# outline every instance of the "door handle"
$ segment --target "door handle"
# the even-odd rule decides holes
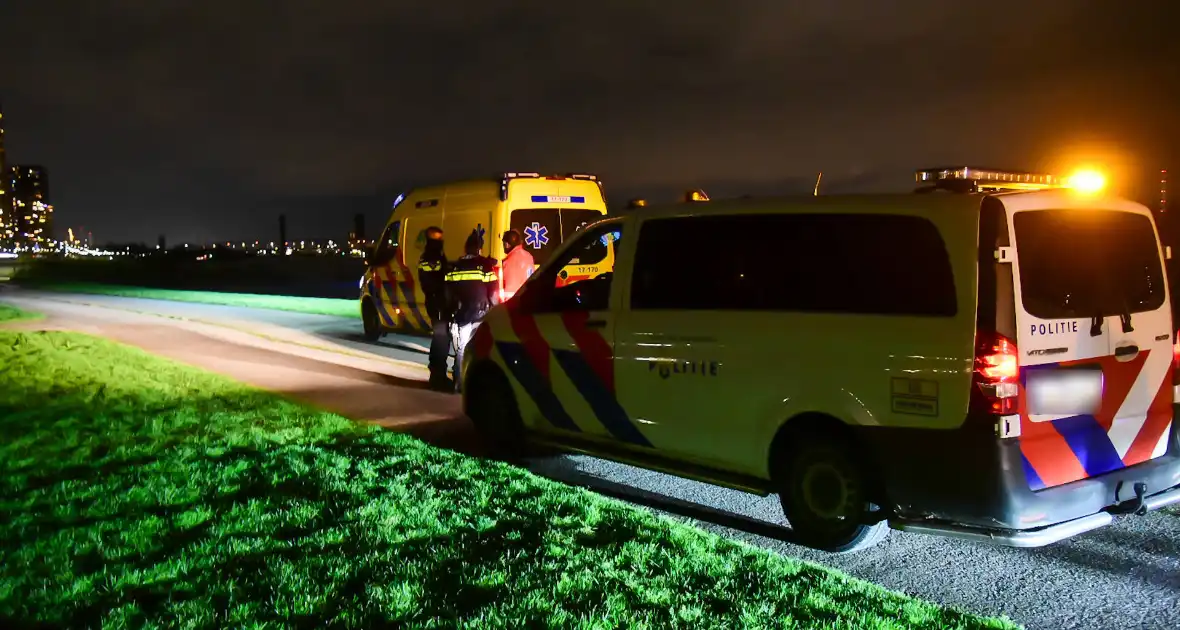
[[[1136,345],[1129,345],[1116,348],[1114,353],[1116,357],[1132,356],[1137,355],[1139,351],[1139,347]]]
[[[607,323],[605,320],[587,320],[584,325],[587,329],[602,329],[606,327]]]

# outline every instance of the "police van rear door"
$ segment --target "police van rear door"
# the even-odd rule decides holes
[[[1114,471],[1160,456],[1172,421],[1172,321],[1159,239],[1149,210],[1137,204],[1119,200],[1088,197],[1067,190],[1001,196],[1007,214],[1013,247],[1000,254],[1012,261],[1016,297],[1017,339],[1021,377],[1021,450],[1030,487],[1036,490]]]

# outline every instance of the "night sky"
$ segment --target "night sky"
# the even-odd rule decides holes
[[[824,170],[825,192],[909,190],[913,168],[951,162],[1031,169],[1067,169],[1084,162],[1107,166],[1128,195],[1154,201],[1153,175],[1164,165],[1180,166],[1180,35],[1164,0],[842,1],[603,1],[587,3],[468,0],[438,3],[366,0],[280,1],[0,0],[0,99],[6,115],[9,160],[47,166],[59,232],[84,225],[99,241],[207,240],[277,238],[277,214],[287,212],[292,237],[343,237],[356,211],[382,222],[397,191],[412,184],[513,170],[594,172],[603,176],[613,202],[637,195],[670,199],[685,187],[702,186],[714,196],[809,192],[817,170]]]

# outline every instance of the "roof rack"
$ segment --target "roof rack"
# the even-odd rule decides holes
[[[918,186],[915,192],[930,192],[936,190],[946,190],[963,193],[981,193],[1011,191],[1043,190],[1068,187],[1067,181],[1054,175],[991,168],[962,166],[964,167],[935,167],[916,170],[915,180]]]

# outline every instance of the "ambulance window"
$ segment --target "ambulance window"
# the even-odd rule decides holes
[[[398,246],[400,221],[396,221],[388,226],[382,236],[379,245],[380,251],[385,251],[393,249]]]
[[[593,210],[573,209],[561,209],[560,214],[562,229],[563,239],[573,238],[581,230],[591,224],[604,218],[601,213]],[[571,264],[582,265],[595,265],[602,261],[608,253],[608,247],[600,241],[596,241],[599,245],[588,248],[580,252],[576,261],[571,261]]]
[[[559,209],[555,208],[518,209],[511,213],[510,222],[510,228],[516,230],[521,234],[523,241],[523,246],[533,257],[536,264],[544,264],[561,241],[561,225]]]
[[[1107,316],[1153,311],[1163,306],[1165,301],[1165,285],[1155,233],[1149,217],[1128,212],[1071,209],[1015,212],[1013,220],[1017,249],[1017,263],[1024,309],[1036,318],[1049,319]]]
[[[396,221],[388,226],[383,232],[379,240],[376,244],[376,250],[373,256],[371,263],[377,265],[382,265],[394,259],[399,243],[400,221]]]
[[[640,230],[632,283],[631,307],[637,309],[757,310],[895,315],[953,316],[958,310],[953,274],[946,248],[936,227],[927,220],[912,216],[839,214],[776,214],[766,215],[711,216],[647,221]],[[682,252],[690,246],[721,241],[732,244],[686,274]]]
[[[594,210],[571,208],[536,208],[515,210],[511,213],[510,228],[518,231],[524,240],[523,247],[533,255],[535,263],[544,264],[563,241],[572,237],[586,226],[604,218],[603,214]],[[606,249],[584,251],[581,260],[570,264],[590,265],[599,263],[606,254]]]

